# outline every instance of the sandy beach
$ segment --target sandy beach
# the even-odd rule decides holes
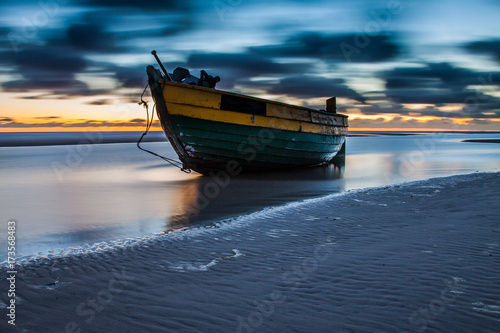
[[[16,327],[7,324],[6,293],[1,293],[1,332],[493,332],[498,332],[500,321],[500,254],[499,249],[500,225],[498,200],[500,181],[500,173],[479,173],[441,178],[378,188],[353,191],[267,209],[207,228],[196,228],[118,244],[114,248],[89,251],[60,258],[40,259],[16,268]],[[6,267],[2,267],[1,290],[8,290]]]

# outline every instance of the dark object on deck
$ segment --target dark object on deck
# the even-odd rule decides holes
[[[177,67],[170,76],[171,76],[173,82],[183,83],[210,88],[215,88],[216,84],[221,81],[219,76],[214,77],[210,75],[205,71],[201,70],[200,78],[191,75],[189,70],[181,67]]]
[[[190,76],[190,71],[187,69],[181,67],[177,67],[173,72],[173,73],[172,77],[174,82],[182,82],[186,77]]]
[[[327,99],[326,104],[326,111],[332,113],[337,113],[336,101],[336,97],[331,97],[333,98]]]

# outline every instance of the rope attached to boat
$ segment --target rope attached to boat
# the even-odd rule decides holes
[[[162,159],[186,173],[191,173],[191,170],[187,168],[184,168],[182,162],[162,156],[149,150],[142,148],[140,144],[149,131],[151,126],[152,126],[156,104],[154,103],[151,114],[151,118],[149,115],[149,109],[148,102],[144,101],[143,97],[149,85],[149,82],[145,88],[141,95],[141,101],[137,104],[143,105],[146,110],[147,117],[146,126],[146,130],[142,135],[137,143],[137,147],[141,150],[149,153]]]

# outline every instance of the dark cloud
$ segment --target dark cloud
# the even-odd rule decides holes
[[[194,0],[127,0],[105,0],[107,1],[99,0],[78,0],[75,2],[95,7],[123,8],[129,8],[143,10],[148,10],[169,9],[173,10],[186,9],[193,6]]]
[[[9,117],[0,117],[0,122],[10,122],[14,121],[14,119]]]
[[[116,78],[116,88],[143,88],[147,82],[145,71],[146,64],[129,67],[121,67],[111,62],[91,60],[89,56],[114,54],[118,57],[136,52],[133,41],[137,39],[166,37],[186,31],[192,27],[192,21],[189,16],[178,15],[169,15],[170,19],[163,22],[157,22],[157,18],[152,21],[155,28],[148,27],[143,29],[141,25],[132,25],[132,29],[122,31],[110,28],[113,22],[126,20],[131,15],[146,20],[148,16],[144,14],[137,16],[137,12],[126,11],[123,17],[118,10],[94,9],[85,12],[77,17],[73,17],[66,27],[62,26],[55,29],[48,29],[40,28],[36,39],[24,39],[19,52],[0,49],[0,63],[2,70],[12,75],[22,76],[0,84],[4,90],[18,92],[43,91],[44,95],[29,97],[34,99],[47,98],[98,95],[102,93],[113,93],[113,89],[92,89],[82,81],[79,81],[77,75],[84,73],[93,73],[99,81],[99,76]],[[0,32],[4,31],[8,34],[9,30],[0,28]],[[125,1],[125,5],[134,3]],[[146,54],[149,50],[143,50]]]
[[[12,72],[22,76],[22,78],[4,82],[1,85],[3,89],[7,91],[24,92],[34,90],[58,91],[59,93],[72,95],[81,91],[88,92],[89,88],[85,83],[80,81],[75,78],[76,74],[84,72],[88,66],[87,62],[81,54],[69,48],[52,48],[36,46],[30,46],[22,52],[16,53],[9,51],[4,53],[9,59]]]
[[[262,74],[283,74],[300,73],[306,71],[311,68],[311,64],[305,63],[288,63],[284,64],[275,62],[265,57],[253,54],[239,53],[194,53],[188,59],[188,66],[196,68],[201,68],[213,70],[220,69],[228,69],[246,76],[258,76]]]
[[[386,77],[386,89],[401,89],[406,88],[404,89],[423,88],[428,88],[430,89],[440,85],[442,83],[436,78],[428,78],[414,77],[413,79],[409,80],[403,77],[394,77]]]
[[[110,100],[108,99],[96,99],[98,100],[91,101],[86,103],[86,104],[91,105],[95,105],[99,106],[104,105],[110,105],[112,104]]]
[[[291,37],[282,44],[253,47],[249,50],[256,54],[277,57],[288,57],[297,58],[302,57],[323,59],[328,60],[354,62],[379,62],[392,59],[399,55],[401,51],[400,46],[393,41],[391,36],[383,34],[377,35],[369,35],[358,33],[328,35],[317,33],[302,33]]]
[[[50,35],[45,41],[47,48],[64,50],[67,49],[83,54],[96,53],[117,53],[126,51],[128,49],[118,44],[128,40],[128,38],[117,38],[116,32],[110,32],[107,25],[116,20],[116,12],[92,10],[84,13],[80,18],[71,20],[66,27],[56,33]]]
[[[87,63],[81,54],[76,53],[69,49],[52,49],[44,47],[34,47],[27,49],[21,53],[12,56],[13,62],[18,68],[18,72],[25,77],[30,78],[37,78],[41,75],[48,73],[64,75],[65,74],[71,75],[75,73],[82,72],[87,67]]]
[[[158,22],[159,26],[155,28],[141,28],[140,24],[133,25],[135,29],[128,29],[124,31],[111,31],[107,25],[118,20],[126,20],[127,17],[108,10],[94,10],[86,13],[79,22],[73,23],[68,27],[63,38],[60,38],[52,42],[56,45],[61,44],[64,46],[70,46],[78,50],[103,53],[122,53],[134,51],[133,46],[126,46],[129,42],[137,39],[167,37],[179,34],[191,30],[194,25],[194,23],[190,16],[182,15],[177,15],[161,22]]]
[[[192,74],[198,76],[201,69],[207,70],[210,75],[221,77],[221,82],[217,84],[217,88],[225,90],[235,89],[235,85],[240,84],[261,90],[271,87],[267,82],[261,81],[257,84],[249,79],[266,75],[276,77],[292,74],[298,74],[310,72],[314,69],[314,64],[310,63],[279,63],[263,56],[253,54],[241,53],[196,53],[189,56],[187,63],[179,66],[191,69]],[[167,68],[171,70],[177,67],[173,65]]]
[[[422,67],[398,67],[382,73],[381,78],[386,79],[386,89],[404,89],[413,88],[434,89],[445,88],[455,90],[462,90],[468,85],[481,83],[476,79],[480,74],[467,69],[455,67],[448,63],[429,63]]]
[[[281,79],[279,84],[274,85],[269,91],[270,93],[277,94],[284,94],[300,98],[329,97],[335,96],[348,98],[362,102],[366,100],[364,97],[352,89],[345,85],[344,80],[340,79],[331,79],[307,75],[299,75]]]
[[[114,69],[115,73],[115,76],[119,83],[121,87],[130,88],[144,88],[148,82],[146,74],[145,66],[138,66],[134,67],[117,67]]]
[[[145,119],[135,118],[130,120],[129,119],[129,123],[139,124],[143,124],[147,121]]]
[[[440,105],[448,103],[469,103],[472,101],[479,104],[483,104],[490,103],[499,99],[483,93],[483,91],[470,89],[470,86],[489,86],[500,85],[500,72],[485,73],[481,72],[477,72],[467,69],[456,67],[448,63],[429,63],[422,67],[401,67],[380,73],[378,76],[386,81],[386,90],[383,92],[392,100],[399,103],[407,103],[430,104]],[[483,108],[478,108],[479,112]]]
[[[70,95],[87,95],[90,91],[86,84],[76,79],[66,77],[62,78],[47,77],[47,78],[28,79],[8,81],[2,84],[2,88],[6,91],[13,92],[23,92],[35,90],[51,90],[52,94],[59,95],[59,94]],[[31,95],[32,99],[38,99]]]
[[[464,103],[469,99],[475,98],[476,95],[474,91],[452,91],[445,89],[433,89],[418,88],[414,89],[393,89],[385,91],[386,95],[393,100],[400,103],[432,104],[460,103]],[[483,93],[478,95],[483,99],[487,98]]]
[[[485,103],[476,105],[472,104],[464,107],[460,110],[452,112],[447,112],[439,110],[437,107],[430,105],[422,109],[411,109],[407,108],[403,105],[395,103],[394,104],[384,103],[376,103],[374,104],[369,104],[362,106],[358,106],[362,114],[368,115],[397,114],[403,116],[413,116],[411,117],[420,116],[446,118],[454,118],[458,119],[463,118],[472,118],[491,119],[500,117],[500,107],[494,103]],[[475,108],[481,106],[481,111]],[[488,110],[487,114],[484,114],[484,110]]]
[[[55,119],[62,118],[58,116],[44,116],[42,117],[33,117],[33,119],[42,119],[46,120]]]
[[[467,50],[478,53],[489,54],[493,55],[496,59],[496,60],[500,61],[500,39],[491,39],[493,40],[483,41],[478,41],[469,43],[464,46]]]
[[[125,41],[130,41],[135,39],[148,38],[155,38],[168,37],[188,32],[192,30],[195,26],[195,22],[191,17],[187,16],[181,16],[175,19],[171,19],[162,22],[162,26],[155,28],[142,29],[140,28],[133,30],[122,31],[118,31],[114,32],[114,36],[116,40]]]
[[[88,51],[109,52],[120,51],[116,46],[116,42],[115,37],[112,33],[106,32],[104,26],[95,22],[85,22],[74,24],[67,29],[66,34],[68,44],[77,49],[80,49]]]
[[[12,48],[12,44],[9,38],[9,34],[12,31],[10,27],[4,26],[0,26],[0,49],[8,49]],[[5,59],[1,59],[0,57],[0,64],[4,63],[5,61]]]
[[[478,119],[472,120],[467,123],[459,124],[455,123],[453,119],[445,118],[441,118],[432,120],[420,121],[417,119],[405,119],[401,117],[395,117],[392,119],[379,118],[375,119],[353,119],[348,121],[351,128],[385,128],[389,129],[398,128],[407,128],[409,129],[420,128],[424,130],[434,129],[439,130],[443,129],[458,130],[465,130],[469,131],[473,125],[481,125],[477,127],[472,127],[475,129],[496,130],[498,126],[496,121]]]

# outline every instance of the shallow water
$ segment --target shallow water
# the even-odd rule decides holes
[[[186,174],[156,158],[137,149],[134,143],[110,144],[89,144],[88,140],[79,145],[71,145],[0,148],[1,209],[0,221],[17,220],[18,256],[44,255],[51,251],[65,251],[98,243],[141,237],[188,227],[210,225],[220,220],[250,213],[268,207],[349,190],[386,185],[412,180],[482,171],[498,171],[500,167],[500,145],[488,143],[466,143],[460,141],[466,139],[499,138],[498,134],[438,134],[434,135],[349,137],[347,141],[347,156],[344,165],[331,165],[300,170],[239,176],[228,180],[224,178],[215,179],[194,174]],[[172,158],[177,158],[168,142],[144,143],[147,148]],[[0,257],[6,258],[5,230],[1,230]]]

